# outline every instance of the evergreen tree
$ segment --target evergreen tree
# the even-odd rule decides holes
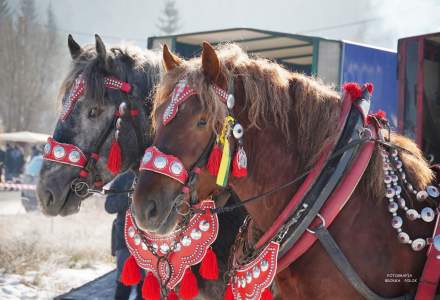
[[[163,10],[162,9],[162,14],[159,18],[159,23],[157,26],[161,33],[169,35],[175,33],[180,27],[180,19],[179,12],[177,8],[174,0],[168,0],[165,2],[165,6]]]

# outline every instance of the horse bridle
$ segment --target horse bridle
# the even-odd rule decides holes
[[[121,124],[117,119],[128,117],[136,135],[137,140],[140,146],[139,151],[142,151],[144,146],[144,140],[140,126],[134,119],[139,115],[139,110],[130,108],[129,97],[133,89],[131,84],[118,79],[114,77],[104,77],[104,87],[111,89],[118,90],[127,95],[127,101],[121,101],[117,106],[117,108],[111,121],[92,146],[90,151],[84,151],[74,144],[63,143],[56,141],[53,137],[49,137],[47,143],[44,148],[43,159],[80,168],[79,175],[71,183],[71,191],[81,198],[86,198],[89,194],[89,177],[94,174],[93,183],[94,189],[102,189],[103,183],[98,173],[96,175],[96,165],[99,159],[99,153],[103,145],[115,127],[116,128],[115,137],[117,141]],[[75,102],[85,93],[83,88],[79,93],[75,93],[69,102]],[[60,118],[60,122],[64,122],[67,117],[64,113]]]

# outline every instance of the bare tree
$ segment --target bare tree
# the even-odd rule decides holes
[[[17,16],[5,22],[9,26],[0,26],[0,38],[2,45],[2,50],[0,54],[0,63],[2,67],[0,71],[1,80],[0,85],[0,116],[4,129],[8,131],[31,130],[47,132],[52,126],[55,118],[54,99],[56,99],[56,87],[59,86],[59,81],[62,63],[60,40],[56,31],[56,21],[50,5],[47,11],[47,24],[40,24],[37,15],[34,0],[21,0]]]
[[[172,34],[176,32],[180,27],[180,18],[178,9],[176,8],[176,4],[174,0],[168,0],[165,2],[165,6],[163,10],[162,9],[162,14],[159,18],[159,23],[157,26],[161,32],[161,33],[168,34]]]

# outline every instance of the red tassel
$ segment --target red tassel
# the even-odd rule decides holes
[[[197,296],[199,292],[198,287],[197,280],[194,274],[191,269],[192,268],[187,268],[184,275],[179,288],[179,296],[185,300],[191,300]]]
[[[167,297],[167,300],[178,300],[178,297],[176,293],[172,290],[172,292],[171,290]]]
[[[133,285],[137,285],[141,280],[142,275],[140,267],[137,264],[133,256],[129,256],[125,262],[124,265],[123,269],[121,273],[120,280],[124,285],[128,286]]]
[[[247,168],[247,162],[246,153],[245,153],[243,148],[239,148],[236,152],[233,161],[232,166],[232,170],[231,174],[235,177],[239,178],[241,177],[245,177],[248,175]],[[242,162],[242,164],[240,164],[240,159]]]
[[[218,173],[222,156],[222,152],[219,147],[217,143],[216,143],[213,148],[213,149],[210,154],[207,164],[207,168],[211,175],[216,176]]]
[[[268,288],[266,288],[263,292],[261,296],[261,300],[273,300],[273,297],[270,289]]]
[[[234,297],[231,286],[229,285],[228,285],[224,294],[224,296],[223,300],[234,300]]]
[[[374,85],[371,83],[366,83],[365,86],[369,93],[372,94],[374,90]]]
[[[344,90],[349,94],[350,94],[352,100],[356,100],[357,99],[361,96],[362,92],[362,91],[360,87],[357,83],[352,82],[348,82],[343,85]]]
[[[199,273],[201,277],[207,280],[217,280],[219,276],[218,264],[216,255],[212,248],[209,248],[205,256],[202,261],[199,269]]]
[[[108,168],[112,174],[116,174],[120,172],[122,160],[121,148],[117,140],[115,138],[112,142],[109,153],[109,156],[107,162],[107,166]]]
[[[142,295],[143,299],[148,300],[159,300],[161,299],[161,295],[160,286],[158,279],[154,276],[152,272],[148,272],[147,276],[145,277],[144,282],[142,288]]]

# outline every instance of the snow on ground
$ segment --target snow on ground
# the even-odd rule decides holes
[[[8,192],[4,193],[0,192],[0,299],[51,299],[55,296],[68,291],[100,276],[113,269],[115,265],[110,254],[111,227],[114,216],[106,214],[103,207],[104,198],[100,197],[85,200],[80,212],[74,216],[50,218],[38,213],[25,213],[21,206],[18,193]]]

